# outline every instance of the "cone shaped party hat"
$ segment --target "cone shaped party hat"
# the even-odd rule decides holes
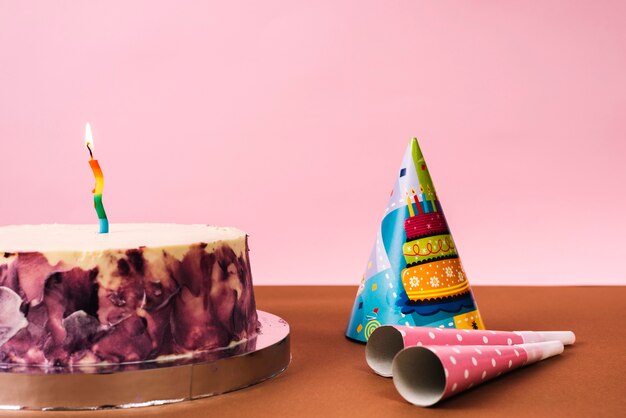
[[[485,329],[480,316],[437,195],[417,140],[413,138],[408,146],[363,277],[346,331],[346,336],[355,340],[365,342],[379,325],[397,325],[476,329]]]

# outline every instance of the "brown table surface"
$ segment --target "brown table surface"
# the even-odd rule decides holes
[[[347,340],[343,333],[357,288],[340,286],[335,287],[257,286],[256,291],[258,308],[283,317],[291,326],[292,348],[292,362],[288,369],[276,378],[255,386],[220,396],[176,404],[127,410],[113,410],[69,412],[42,412],[20,411],[3,412],[1,416],[24,417],[44,416],[50,418],[62,416],[81,417],[198,417],[335,416],[357,418],[376,417],[463,416],[615,417],[626,417],[626,337],[623,320],[626,316],[626,287],[473,287],[486,325],[491,329],[572,330],[577,334],[577,342],[560,356],[519,370],[482,385],[430,408],[420,408],[406,403],[396,391],[391,380],[377,376],[367,366],[364,359],[364,346]]]

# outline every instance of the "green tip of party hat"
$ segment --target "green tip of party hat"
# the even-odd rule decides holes
[[[417,139],[416,137],[413,137],[411,141],[411,151],[414,162],[416,168],[421,166],[422,163],[424,163],[424,158]]]
[[[436,200],[436,192],[422,152],[419,146],[417,138],[413,137],[411,141],[411,153],[417,174],[421,189],[420,191],[425,194],[425,197],[429,200]]]

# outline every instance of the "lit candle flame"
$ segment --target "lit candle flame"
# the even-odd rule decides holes
[[[89,151],[93,159],[93,157],[92,152],[93,154],[94,144],[92,133],[91,126],[89,122],[86,123],[85,134],[85,144]]]

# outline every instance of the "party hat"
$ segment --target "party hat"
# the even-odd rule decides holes
[[[412,139],[407,148],[368,262],[365,273],[360,284],[346,332],[347,337],[364,343],[379,325],[396,325],[475,329],[485,329],[460,260],[424,158],[416,139]]]
[[[402,350],[394,357],[392,366],[393,380],[397,390],[407,401],[419,406],[431,406],[443,399],[450,397],[520,367],[531,364],[562,353],[565,347],[559,340],[526,344],[498,346],[439,346],[409,347]]]

